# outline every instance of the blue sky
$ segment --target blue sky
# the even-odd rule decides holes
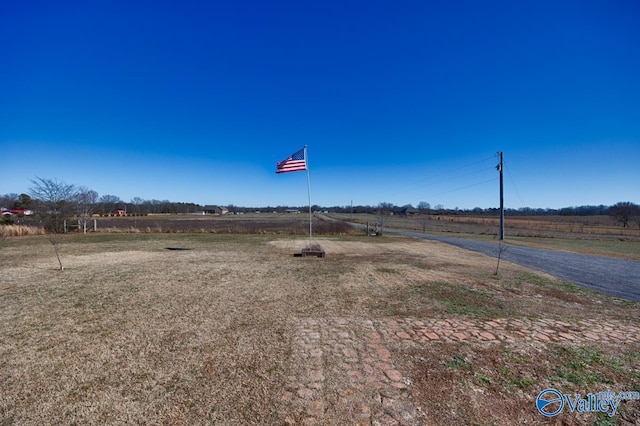
[[[308,144],[312,203],[326,205],[430,202],[450,208],[498,207],[497,151],[503,151],[506,165],[505,189],[506,207],[558,207],[640,200],[640,3],[633,1],[268,1],[130,1],[7,1],[0,3],[0,152],[2,156],[0,194],[26,192],[35,177],[54,178],[120,197],[250,206],[307,204],[306,173],[275,174],[275,163]]]

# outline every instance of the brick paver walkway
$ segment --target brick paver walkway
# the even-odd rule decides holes
[[[620,323],[589,320],[570,322],[547,319],[495,319],[487,321],[474,321],[455,319],[396,319],[368,320],[341,318],[327,318],[319,319],[303,318],[297,320],[297,328],[292,355],[300,373],[289,378],[287,389],[283,393],[283,400],[291,403],[294,415],[284,420],[291,424],[297,423],[301,418],[304,424],[317,424],[332,420],[349,419],[355,424],[370,425],[422,424],[424,420],[422,409],[411,398],[411,382],[394,365],[388,346],[396,342],[419,344],[466,341],[487,344],[520,340],[544,345],[553,342],[578,344],[592,342],[631,343],[640,341],[640,327]]]

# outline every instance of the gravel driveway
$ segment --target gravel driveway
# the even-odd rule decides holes
[[[640,262],[607,257],[583,254],[556,250],[547,250],[506,244],[509,246],[502,254],[501,258],[510,262],[536,270],[541,271],[586,288],[605,294],[632,301],[640,301]],[[452,237],[442,237],[407,231],[385,228],[386,232],[419,238],[440,241],[497,258],[499,246],[497,242],[484,242]]]

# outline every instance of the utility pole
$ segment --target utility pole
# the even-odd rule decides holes
[[[499,236],[499,240],[504,240],[504,198],[503,175],[503,152],[501,151],[499,152],[500,164],[496,167],[499,172],[500,180],[500,223]]]

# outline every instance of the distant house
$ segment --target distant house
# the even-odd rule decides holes
[[[10,209],[2,208],[1,210],[1,214],[4,215],[33,215],[33,211],[32,210],[24,209]]]
[[[209,205],[205,205],[203,210],[205,215],[207,214],[216,215],[225,215],[229,213],[229,210],[225,207]]]
[[[399,215],[402,216],[406,217],[407,216],[412,216],[420,214],[418,213],[420,212],[416,209],[412,207],[404,207],[399,211]]]
[[[114,216],[126,216],[126,210],[119,209],[114,211]]]

